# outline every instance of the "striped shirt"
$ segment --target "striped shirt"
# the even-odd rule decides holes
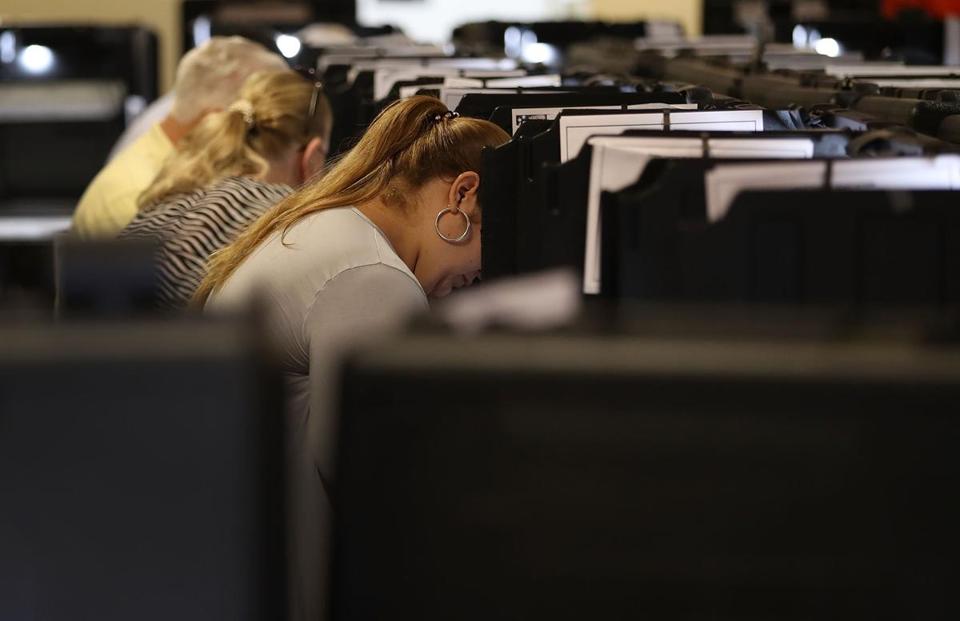
[[[271,207],[292,192],[292,187],[280,184],[266,184],[250,178],[232,177],[220,181],[211,187],[175,195],[140,212],[119,236],[129,238],[154,238],[159,244],[156,258],[159,306],[166,308],[181,308],[186,306],[205,275],[209,258],[213,253],[231,243],[238,235]]]

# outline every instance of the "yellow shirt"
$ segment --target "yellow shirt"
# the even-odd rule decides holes
[[[138,214],[137,198],[153,181],[167,156],[174,152],[173,144],[157,123],[141,137],[121,152],[102,169],[89,185],[81,198],[73,217],[73,229],[83,239],[115,237]]]

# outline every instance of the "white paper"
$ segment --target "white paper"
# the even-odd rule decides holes
[[[480,88],[468,88],[442,87],[440,93],[440,99],[449,110],[455,110],[465,95],[475,93],[487,93],[492,92],[488,89]],[[504,92],[502,91],[492,91],[495,92]]]
[[[422,49],[387,49],[376,47],[361,46],[356,48],[337,48],[317,58],[317,69],[324,70],[332,65],[354,65],[358,63],[365,63],[364,69],[375,69],[377,64],[386,67],[388,60],[392,66],[406,65],[408,67],[425,64],[424,57],[442,58],[446,56],[446,52],[433,46],[428,46]]]
[[[450,110],[455,110],[465,95],[473,93],[484,93],[491,92],[487,89],[477,88],[465,88],[445,87],[441,89],[440,98],[446,107]]]
[[[550,271],[507,278],[475,288],[470,287],[461,289],[444,300],[437,310],[442,318],[460,332],[476,333],[491,325],[506,326],[522,330],[538,330],[553,329],[571,322],[578,316],[582,303],[582,297],[579,292],[578,280],[572,270],[560,269]]]
[[[562,86],[562,79],[560,75],[556,74],[548,74],[544,75],[540,75],[517,77],[509,77],[490,79],[485,80],[485,86],[488,88],[534,88],[557,87]]]
[[[444,86],[458,88],[532,88],[555,87],[561,86],[561,75],[540,75],[538,76],[527,76],[486,79],[481,78],[452,76],[444,78]]]
[[[621,105],[610,105],[608,106],[578,106],[556,107],[546,107],[514,108],[511,115],[512,131],[515,134],[520,125],[527,120],[553,120],[564,110],[600,109],[607,110],[617,110],[621,109]]]
[[[313,23],[306,26],[296,33],[296,37],[306,45],[312,48],[344,47],[350,49],[354,49],[358,47],[360,40],[350,29],[343,25],[332,23]]]
[[[564,110],[621,110],[623,105],[614,105],[592,106],[581,106],[544,107],[538,108],[515,108],[512,112],[512,133],[516,133],[517,129],[524,121],[533,119],[538,120],[553,120]],[[634,104],[626,106],[626,110],[697,110],[697,104],[690,103],[675,104],[655,103]]]
[[[839,160],[833,162],[830,188],[897,189],[960,189],[960,155],[941,155],[934,157],[907,157],[883,159]],[[826,186],[827,161],[811,162],[740,164],[719,165],[705,175],[706,206],[709,221],[716,222],[724,217],[737,196],[743,191],[771,189],[806,189]]]
[[[664,129],[664,113],[654,111],[630,114],[608,115],[573,115],[560,117],[560,149],[561,163],[573,159],[591,136],[602,135],[616,135],[632,129]],[[670,130],[682,131],[763,131],[762,110],[706,111],[687,111],[681,110],[670,114]]]
[[[348,80],[351,84],[361,71],[385,69],[407,69],[416,68],[433,69],[444,68],[464,70],[508,70],[517,68],[517,62],[511,59],[475,58],[447,57],[427,58],[379,58],[338,58],[334,56],[326,59],[328,64],[349,64]]]
[[[458,88],[444,87],[441,91],[441,99],[448,109],[455,110],[465,95],[470,94],[513,94],[517,92],[513,89],[501,88],[497,89],[491,88]],[[569,91],[564,91],[558,90],[544,92],[551,94],[569,93]]]
[[[671,104],[655,102],[648,103],[632,104],[627,106],[627,110],[697,110],[698,108],[697,104],[693,103],[673,103]]]
[[[651,20],[646,22],[646,36],[641,40],[648,41],[674,41],[684,38],[683,29],[682,25],[674,21],[661,21]]]
[[[704,111],[681,111],[670,115],[670,129],[680,131],[746,131],[759,132],[763,131],[763,110]]]
[[[704,156],[704,142],[701,138],[666,137],[617,136],[590,138],[589,143],[593,149],[589,180],[583,288],[584,293],[595,294],[600,293],[602,244],[600,201],[602,191],[618,191],[636,182],[652,157],[698,158]],[[710,156],[718,158],[812,158],[814,149],[811,138],[735,138],[711,137],[706,141]]]
[[[379,101],[387,97],[395,84],[400,81],[416,80],[422,77],[434,77],[438,78],[453,77],[462,77],[467,79],[480,78],[513,77],[519,77],[527,75],[524,70],[466,70],[454,67],[405,67],[384,67],[376,69],[374,75],[374,100]]]
[[[379,56],[379,50],[373,48],[360,47],[356,48],[341,50],[341,49],[319,56],[317,60],[317,68],[321,73],[333,65],[349,65],[361,58],[375,58]]]
[[[328,48],[328,53],[322,54],[317,60],[317,68],[321,70],[335,64],[351,64],[359,59],[373,59],[387,57],[397,60],[407,56],[408,63],[419,62],[424,56],[441,57],[447,54],[443,48],[430,44],[408,44],[386,41],[384,45],[372,38],[358,45],[343,45],[329,46],[325,45],[317,46]],[[308,45],[308,41],[304,40]]]
[[[650,111],[631,114],[605,115],[575,115],[561,116],[559,120],[560,144],[560,162],[565,162],[576,157],[582,147],[591,136],[620,134],[627,130],[640,128],[656,130],[662,130],[664,126],[664,115],[657,111]]]
[[[400,88],[399,93],[400,100],[415,96],[421,89],[426,89],[439,90],[443,88],[443,84],[426,84],[405,86]]]
[[[484,80],[472,78],[467,78],[456,76],[450,76],[443,79],[443,86],[449,88],[485,88]]]

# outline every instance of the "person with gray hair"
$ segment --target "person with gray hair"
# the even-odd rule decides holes
[[[114,238],[137,215],[139,195],[152,183],[167,157],[173,153],[178,142],[209,113],[227,108],[235,99],[246,78],[257,71],[286,69],[285,61],[259,44],[243,38],[235,37],[214,37],[203,45],[188,52],[178,64],[172,104],[169,113],[110,161],[90,183],[80,200],[73,216],[73,231],[82,238]]]

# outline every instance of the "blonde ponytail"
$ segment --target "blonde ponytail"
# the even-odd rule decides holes
[[[152,183],[139,197],[138,204],[142,211],[171,195],[198,190],[229,176],[262,177],[269,169],[268,160],[279,157],[292,146],[303,145],[316,135],[328,139],[331,123],[331,114],[328,102],[321,94],[319,109],[312,118],[306,118],[315,86],[292,70],[256,72],[244,84],[238,100],[226,110],[209,114],[181,141],[176,152],[169,157]]]
[[[239,236],[234,242],[214,255],[209,262],[207,275],[194,295],[194,304],[202,305],[255,249],[269,237],[279,231],[283,234],[302,219],[323,209],[359,205],[378,197],[389,205],[401,209],[406,207],[403,197],[433,178],[453,178],[466,170],[480,171],[482,148],[496,146],[510,139],[501,128],[485,120],[454,117],[437,98],[418,96],[396,102],[384,110],[374,121],[357,144],[330,170],[320,179],[284,199]]]

